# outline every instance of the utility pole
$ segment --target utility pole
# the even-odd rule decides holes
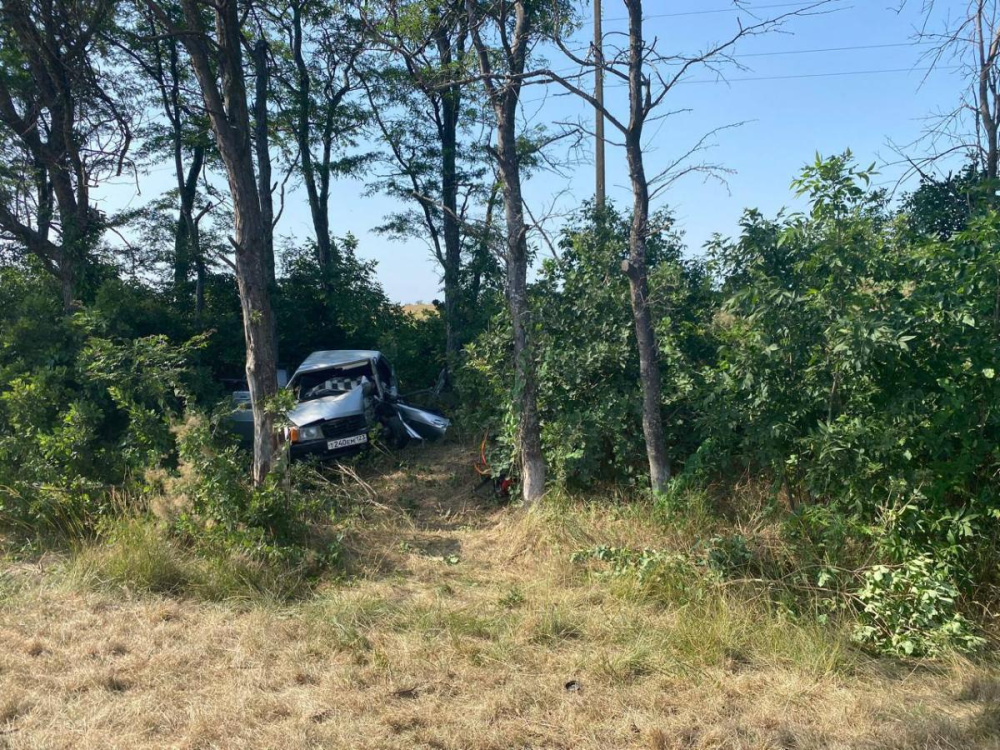
[[[595,148],[596,181],[595,196],[596,208],[601,209],[605,208],[606,196],[605,136],[604,97],[603,42],[602,17],[602,0],[594,0],[594,45],[595,67],[595,98],[598,105],[596,109]]]

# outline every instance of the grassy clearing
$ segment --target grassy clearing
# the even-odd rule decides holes
[[[634,578],[596,576],[594,566],[570,562],[571,553],[600,544],[633,548],[663,548],[683,542],[692,531],[651,522],[649,511],[627,506],[608,510],[557,499],[546,509],[526,516],[471,495],[470,457],[453,446],[404,453],[406,464],[372,482],[377,498],[360,507],[347,536],[345,580],[320,582],[290,598],[274,581],[274,573],[193,556],[161,537],[153,526],[133,523],[67,560],[44,566],[10,564],[0,577],[0,748],[102,747],[613,748],[1000,748],[1000,673],[990,664],[959,660],[911,664],[872,660],[854,649],[842,628],[792,616],[749,588],[716,586],[692,596],[655,596]]]

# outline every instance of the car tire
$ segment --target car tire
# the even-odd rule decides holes
[[[398,416],[393,416],[386,420],[387,441],[393,449],[403,449],[409,442],[410,438],[404,425]]]

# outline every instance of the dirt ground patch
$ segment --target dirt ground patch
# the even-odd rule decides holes
[[[775,627],[732,611],[699,621],[690,610],[629,598],[585,574],[568,560],[573,548],[598,540],[654,543],[661,532],[628,521],[554,520],[499,507],[491,498],[473,493],[472,454],[457,446],[409,450],[397,469],[370,481],[375,494],[348,542],[350,579],[326,583],[309,600],[274,607],[79,591],[34,570],[8,567],[0,599],[0,748],[588,748],[1000,748],[1000,676],[988,665],[962,661],[915,665],[876,662],[843,652],[843,645],[792,632],[763,641],[759,630]]]

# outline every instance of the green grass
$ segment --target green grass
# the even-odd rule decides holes
[[[98,590],[117,590],[129,593],[178,596],[210,601],[249,601],[265,603],[285,602],[302,594],[310,587],[305,576],[293,567],[250,559],[242,555],[215,551],[185,549],[153,521],[143,518],[128,518],[105,524],[97,539],[79,545],[65,568],[66,579],[70,584]]]

